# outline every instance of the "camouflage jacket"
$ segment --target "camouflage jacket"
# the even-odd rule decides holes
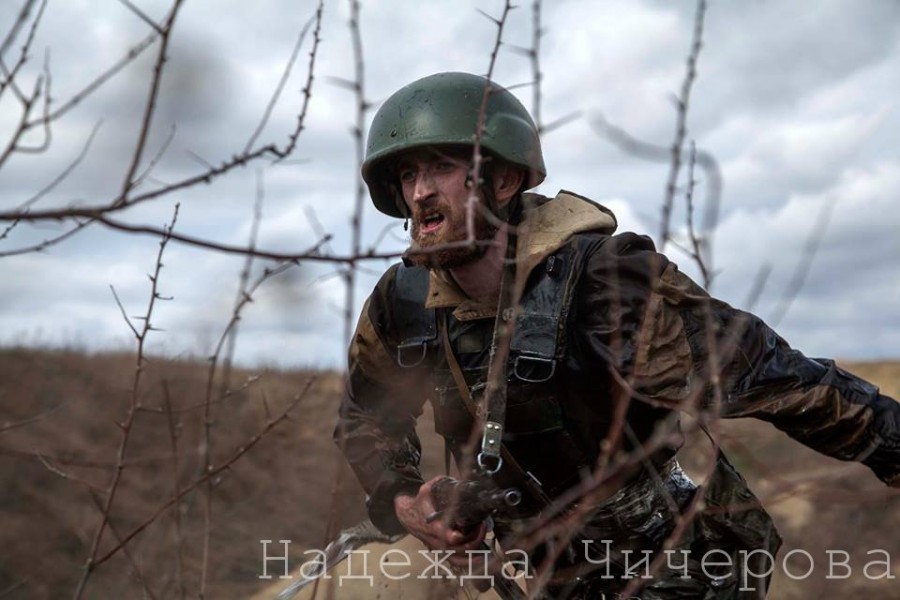
[[[900,486],[900,403],[879,393],[877,388],[837,367],[831,360],[811,359],[793,349],[760,319],[711,297],[664,256],[656,252],[650,239],[630,233],[614,235],[616,221],[608,210],[566,191],[551,201],[532,195],[537,207],[527,212],[517,240],[518,275],[527,293],[549,275],[555,256],[576,246],[574,265],[560,289],[567,297],[565,311],[560,315],[552,378],[509,375],[506,444],[521,464],[555,498],[593,465],[618,410],[625,413],[627,435],[623,435],[623,451],[639,447],[684,407],[713,410],[725,418],[752,416],[770,422],[800,442],[837,459],[862,461],[889,485]],[[418,467],[421,449],[414,427],[426,399],[435,407],[436,426],[456,455],[472,424],[448,373],[438,335],[431,335],[405,359],[400,321],[416,311],[434,310],[438,329],[446,325],[454,352],[473,388],[483,382],[495,309],[469,300],[445,273],[434,271],[419,275],[426,278],[422,306],[398,305],[398,274],[412,270],[396,264],[385,273],[364,306],[349,352],[349,381],[334,436],[364,488],[371,520],[387,534],[404,531],[393,511],[393,498],[400,492],[415,494],[422,481]],[[671,440],[655,450],[651,463],[663,470],[679,444]]]

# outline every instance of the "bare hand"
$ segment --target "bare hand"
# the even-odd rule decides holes
[[[431,550],[445,550],[455,552],[447,561],[457,567],[468,567],[470,558],[465,551],[485,549],[483,542],[486,531],[485,523],[473,534],[467,535],[447,525],[445,519],[439,518],[428,521],[430,516],[434,514],[436,509],[432,500],[432,486],[442,477],[438,476],[425,483],[420,487],[416,496],[399,495],[394,498],[394,507],[398,519],[410,534],[419,539]]]

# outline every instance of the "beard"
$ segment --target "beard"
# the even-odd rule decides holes
[[[467,238],[466,210],[453,210],[445,205],[437,206],[444,218],[444,224],[437,233],[422,233],[422,211],[418,209],[412,218],[412,241],[405,255],[406,262],[431,269],[446,269],[463,266],[479,259],[487,252],[490,243],[498,229],[489,222],[477,208],[474,216],[474,237],[477,243],[450,248],[442,247],[450,243],[464,242]]]

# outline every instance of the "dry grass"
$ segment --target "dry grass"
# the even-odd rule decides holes
[[[129,355],[95,355],[15,349],[0,351],[0,509],[0,598],[56,598],[71,597],[99,518],[86,484],[104,487],[110,479],[120,432],[114,421],[124,416],[135,362]],[[331,430],[343,383],[336,373],[319,373],[315,384],[288,421],[281,424],[222,476],[215,489],[208,598],[246,598],[269,586],[282,587],[284,582],[258,580],[262,570],[261,539],[291,539],[291,567],[300,567],[305,549],[323,547],[330,516],[343,526],[363,518],[363,496],[331,441]],[[891,554],[895,574],[900,575],[900,494],[887,490],[863,467],[824,458],[792,441],[766,424],[744,421],[724,424],[727,451],[776,518],[786,542],[783,552],[803,548],[815,558],[815,572],[804,581],[792,581],[778,569],[772,598],[896,597],[896,581],[870,581],[862,575],[868,551],[882,547]],[[111,516],[116,532],[129,532],[171,496],[176,474],[181,487],[201,474],[202,410],[179,411],[178,470],[174,471],[165,414],[142,412],[133,432],[121,493]],[[174,511],[169,511],[130,544],[131,561],[120,553],[97,570],[87,588],[87,598],[146,598],[137,570],[155,598],[179,598]],[[287,404],[313,374],[300,372],[265,372],[259,381],[214,407],[214,451],[217,464],[245,443],[266,423],[265,397],[272,414]],[[141,397],[144,407],[162,407],[162,381],[168,384],[173,404],[183,409],[203,402],[206,364],[155,359],[148,367]],[[183,583],[189,597],[197,597],[203,536],[201,496],[195,492],[178,505],[182,528]],[[900,363],[872,363],[848,367],[881,385],[888,394],[900,395]],[[426,448],[426,473],[435,474],[441,470],[442,450],[426,417],[420,428]],[[827,549],[849,551],[854,575],[846,580],[828,580]],[[408,585],[399,592],[381,582],[358,597],[421,598],[422,589]],[[2,422],[15,423],[60,406],[57,410],[23,426],[3,430]],[[236,372],[231,387],[239,387],[251,373]],[[801,559],[788,565],[798,574],[807,568]],[[337,480],[345,481],[344,491],[334,494]],[[347,597],[348,590],[338,590],[337,598]],[[112,547],[109,535],[102,547]],[[703,451],[699,440],[695,455]]]

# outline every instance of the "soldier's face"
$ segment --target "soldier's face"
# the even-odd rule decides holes
[[[486,245],[463,245],[448,248],[446,244],[461,243],[468,239],[467,216],[467,204],[471,191],[469,183],[469,155],[464,151],[442,151],[427,149],[409,152],[400,158],[397,164],[397,173],[404,200],[410,209],[412,224],[412,250],[427,250],[426,254],[411,254],[411,259],[414,263],[431,267],[449,268],[465,264],[483,255]],[[495,232],[478,209],[473,206],[475,239],[481,241],[491,240]]]

